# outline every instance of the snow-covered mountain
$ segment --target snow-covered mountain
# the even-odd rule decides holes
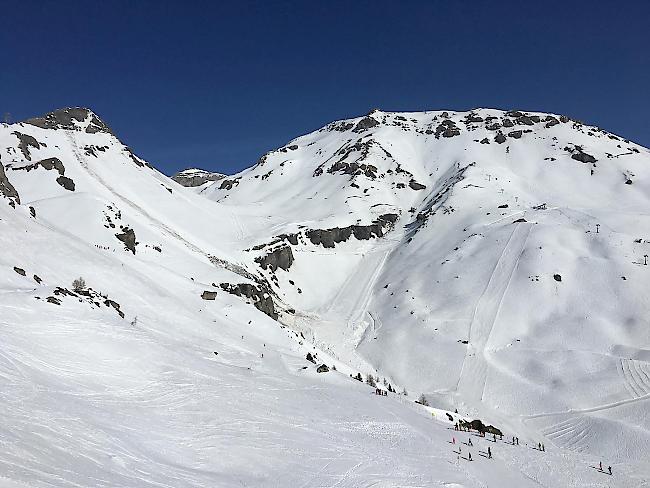
[[[333,123],[263,156],[252,169],[202,184],[200,193],[166,177],[121,143],[106,124],[90,110],[75,107],[0,128],[0,194],[8,205],[0,205],[0,302],[3,439],[12,439],[0,456],[0,473],[17,486],[207,486],[372,486],[602,486],[641,486],[648,477],[650,376],[649,275],[650,221],[650,155],[647,149],[600,129],[558,115],[479,109],[469,112],[373,113]],[[478,438],[471,465],[449,443],[458,418],[480,418],[521,439],[520,447],[494,442],[495,460],[479,457],[489,444]],[[359,372],[385,378],[391,388],[412,394],[381,397],[349,376]],[[615,468],[613,479],[592,468],[601,459]],[[412,403],[423,392],[434,409]],[[75,291],[70,283],[81,275],[87,286]],[[546,452],[526,448],[545,442]]]

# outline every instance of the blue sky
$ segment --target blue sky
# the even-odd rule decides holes
[[[139,2],[8,1],[0,0],[0,110],[18,120],[67,106],[88,106],[95,111],[140,155],[168,174],[191,165],[232,174],[254,163],[261,154],[333,120],[361,115],[374,108],[392,111],[406,111],[487,107],[545,111],[567,114],[650,147],[650,1],[605,2],[591,1],[362,1],[292,2],[288,1],[232,2]]]

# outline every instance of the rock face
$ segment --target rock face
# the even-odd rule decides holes
[[[82,130],[87,133],[91,133],[103,132],[112,134],[110,128],[90,110],[86,108],[74,107],[76,108],[67,108],[56,110],[40,117],[32,118],[25,121],[25,123],[46,129]]]
[[[347,241],[353,235],[358,240],[367,240],[382,237],[388,229],[392,227],[397,218],[397,214],[383,214],[376,221],[369,225],[353,225],[343,228],[319,229],[311,229],[306,232],[306,237],[315,245],[321,245],[326,248],[334,248],[336,243]]]
[[[41,145],[33,136],[16,131],[12,133],[19,139],[18,149],[22,152],[24,156],[27,160],[31,161],[31,155],[29,147],[32,147],[36,149],[40,149]]]
[[[226,175],[219,173],[209,172],[201,169],[191,168],[178,172],[170,178],[185,187],[197,187],[211,181],[217,181],[225,178]]]
[[[273,251],[265,256],[256,258],[255,262],[259,263],[263,269],[270,269],[273,273],[279,268],[288,271],[294,261],[294,257],[291,248],[288,246],[283,246]]]
[[[130,251],[135,255],[136,251],[136,247],[138,243],[136,240],[136,236],[134,230],[128,227],[122,228],[123,232],[115,235],[116,238],[124,243],[126,249]]]
[[[0,161],[0,195],[15,201],[16,203],[20,204],[20,199],[17,191],[9,181],[5,173],[4,167]]]
[[[220,286],[223,290],[237,296],[242,296],[252,300],[255,307],[276,321],[278,318],[278,314],[275,308],[273,300],[270,294],[261,287],[248,283],[231,284],[229,283],[221,283]]]
[[[209,291],[207,290],[202,292],[201,298],[204,300],[215,300],[217,296],[217,292],[215,291]]]

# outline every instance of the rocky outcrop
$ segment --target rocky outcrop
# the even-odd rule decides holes
[[[285,246],[278,248],[264,256],[256,258],[255,261],[264,269],[270,269],[273,273],[279,268],[288,271],[294,261],[294,257],[291,248],[285,245]]]
[[[115,237],[119,240],[124,243],[125,249],[131,251],[135,255],[136,251],[136,247],[138,244],[134,230],[128,227],[122,227],[122,233],[115,234]]]
[[[56,182],[65,189],[69,191],[75,191],[75,184],[73,180],[72,179],[65,176],[61,176],[57,177]]]
[[[208,182],[222,180],[227,176],[223,174],[210,172],[201,169],[191,168],[192,169],[187,169],[177,173],[170,178],[185,187],[195,187],[200,186]]]
[[[215,291],[210,291],[206,290],[201,294],[201,298],[204,300],[215,300],[217,296],[217,292]]]
[[[9,181],[5,173],[4,167],[0,161],[0,195],[1,195],[19,204],[20,204],[20,200],[19,195],[17,191]]]
[[[376,126],[380,124],[377,120],[369,116],[366,116],[357,123],[352,132],[362,132],[366,130]]]
[[[33,136],[16,131],[11,134],[16,136],[19,140],[18,148],[19,148],[25,158],[29,161],[31,161],[31,156],[30,147],[36,149],[40,149],[42,144],[37,141]]]
[[[276,321],[278,318],[278,314],[271,296],[270,293],[261,286],[248,283],[233,284],[227,283],[221,283],[220,287],[225,291],[236,296],[242,296],[251,300],[256,308]]]
[[[324,364],[321,364],[317,369],[317,373],[322,373],[329,372],[330,370],[328,366]]]
[[[418,181],[412,179],[409,183],[409,187],[414,190],[421,190],[426,189],[426,185],[421,184],[417,182]]]
[[[89,134],[100,132],[112,134],[110,128],[90,110],[86,108],[75,107],[69,108],[59,109],[39,117],[31,118],[25,121],[25,123],[41,128],[48,129],[82,130]]]
[[[347,241],[352,235],[359,240],[367,240],[372,238],[383,237],[387,229],[392,229],[393,225],[397,219],[397,214],[385,214],[369,225],[351,225],[347,227],[335,227],[331,229],[310,229],[305,234],[312,244],[329,248],[333,248],[337,243]]]
[[[55,170],[61,175],[65,175],[65,168],[61,160],[55,157],[44,159],[35,163],[24,166],[18,167],[12,167],[11,169],[15,171],[30,171],[36,169],[40,167],[48,171]]]

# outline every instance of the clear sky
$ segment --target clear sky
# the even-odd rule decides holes
[[[650,1],[471,1],[284,1],[234,2],[100,1],[0,0],[0,113],[10,112],[15,121],[67,106],[88,106],[98,113],[134,151],[168,174],[191,165],[232,174],[254,163],[261,154],[333,120],[361,115],[372,109],[407,111],[487,107],[563,113],[650,146]]]

